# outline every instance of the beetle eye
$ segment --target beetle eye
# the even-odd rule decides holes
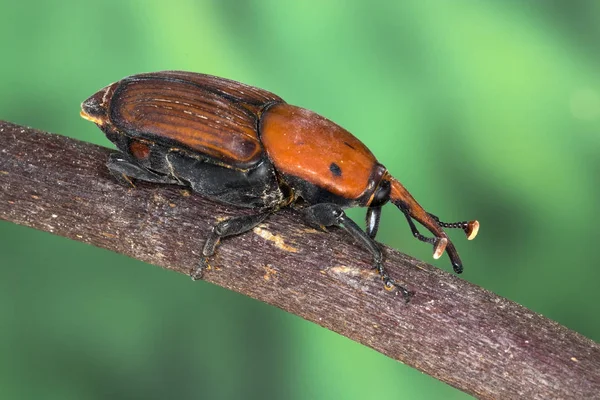
[[[378,187],[369,206],[372,207],[377,207],[382,206],[389,201],[391,189],[391,183],[387,180],[383,180]]]

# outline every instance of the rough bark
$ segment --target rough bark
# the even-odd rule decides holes
[[[408,305],[400,297],[385,290],[376,273],[369,269],[371,257],[367,251],[340,230],[324,233],[305,227],[293,211],[285,210],[270,218],[251,232],[224,241],[205,276],[206,280],[281,308],[372,348],[479,398],[587,399],[600,397],[600,345],[521,306],[441,270],[385,247],[386,265],[391,275],[415,294]],[[108,172],[104,164],[111,150],[71,139],[0,121],[0,218],[115,251],[146,262],[187,274],[198,261],[203,239],[215,221],[242,213],[237,209],[216,204],[179,187],[138,183],[135,189],[119,186]]]

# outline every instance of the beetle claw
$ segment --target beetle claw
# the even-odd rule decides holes
[[[123,173],[118,172],[110,170],[111,174],[120,185],[125,187],[128,188],[136,188],[136,186],[131,178]]]
[[[406,303],[410,302],[411,293],[407,289],[402,286],[398,284],[392,279],[389,276],[381,263],[377,263],[374,267],[380,275],[382,280],[384,284],[384,289],[391,292],[397,289],[401,293]]]
[[[439,259],[443,254],[445,250],[448,243],[448,240],[445,238],[438,238],[438,239],[435,244],[433,255],[434,260],[435,259]]]
[[[204,272],[208,267],[208,261],[206,257],[205,258],[204,256],[199,264],[190,274],[191,279],[195,281],[197,280],[201,280],[203,278]]]
[[[193,281],[200,280],[202,279],[203,275],[204,269],[200,268],[196,268],[190,273],[190,277]]]
[[[384,280],[384,288],[388,291],[394,291],[394,289],[398,290],[402,295],[406,303],[410,301],[411,294],[410,293],[407,289],[400,285],[396,283],[390,278],[386,276],[383,280]]]
[[[480,224],[477,220],[472,220],[474,221],[469,221],[465,230],[466,235],[468,240],[472,240],[477,236]]]

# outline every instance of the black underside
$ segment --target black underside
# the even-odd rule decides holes
[[[245,171],[228,168],[212,163],[208,160],[197,159],[178,152],[170,152],[167,157],[172,166],[177,178],[188,182],[194,191],[200,194],[214,199],[221,202],[242,207],[259,208],[275,208],[283,204],[285,200],[277,182],[274,170],[270,162],[265,159],[255,167]]]
[[[287,202],[285,196],[279,186],[274,168],[269,160],[265,157],[251,169],[243,170],[228,167],[219,162],[201,154],[173,148],[149,141],[144,141],[113,132],[106,132],[109,139],[114,142],[124,155],[126,159],[125,163],[129,163],[158,175],[174,178],[182,183],[190,186],[193,191],[219,202],[247,208],[274,209]],[[149,149],[149,155],[144,159],[135,159],[129,151],[131,142],[144,143]],[[131,171],[129,176],[135,179],[145,180],[145,175],[135,172],[136,168],[126,168]],[[126,171],[120,171],[127,175]]]
[[[278,175],[269,159],[264,154],[261,160],[249,169],[237,169],[199,153],[171,147],[167,144],[125,135],[116,131],[111,127],[102,127],[107,136],[127,158],[128,162],[159,175],[170,177],[190,186],[193,191],[219,202],[247,208],[275,209],[289,203],[291,198],[298,199],[307,204],[330,203],[346,208],[361,206],[367,198],[350,199],[334,194],[303,179],[287,174]],[[135,142],[142,143],[149,148],[149,156],[144,159],[135,159],[130,152],[130,145]],[[133,172],[131,178],[144,180],[144,176]],[[135,171],[134,167],[126,171]]]
[[[303,179],[284,173],[283,178],[287,185],[293,189],[294,194],[308,204],[330,203],[335,204],[343,208],[355,207],[359,205],[360,199],[349,199],[332,193],[326,189],[317,186]]]

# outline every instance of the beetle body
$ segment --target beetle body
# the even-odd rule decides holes
[[[97,124],[121,152],[110,155],[108,167],[119,180],[126,182],[131,178],[160,183],[186,185],[199,194],[230,205],[255,209],[256,215],[235,218],[216,224],[203,249],[203,260],[192,276],[200,277],[221,238],[242,233],[251,229],[271,214],[286,206],[291,205],[302,210],[307,222],[319,226],[341,226],[363,242],[374,256],[374,266],[380,273],[387,288],[399,288],[408,300],[408,292],[390,279],[383,267],[381,253],[373,239],[377,233],[382,205],[390,201],[404,213],[416,238],[434,245],[434,257],[439,257],[447,249],[455,270],[461,272],[462,264],[455,249],[442,228],[447,227],[463,228],[470,240],[477,234],[478,221],[447,224],[425,211],[399,182],[391,176],[364,144],[343,128],[314,112],[285,103],[281,98],[267,91],[222,78],[188,72],[164,71],[127,77],[100,90],[83,103],[81,115]],[[366,233],[344,215],[343,208],[368,207]],[[415,227],[413,219],[418,221],[434,234],[433,238],[422,236]]]

